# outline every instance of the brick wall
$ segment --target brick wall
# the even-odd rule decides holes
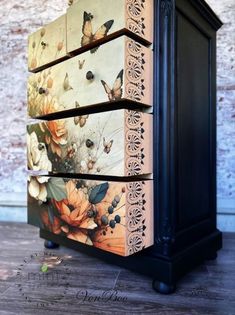
[[[26,80],[27,76],[26,55],[27,36],[44,24],[49,22],[64,13],[67,6],[67,0],[47,0],[35,1],[31,0],[19,1],[13,0],[9,1],[5,0],[1,0],[0,14],[1,26],[0,24],[1,43],[0,64],[1,68],[0,75],[0,131],[1,135],[0,156],[0,199],[7,200],[10,193],[22,199],[22,193],[26,193],[26,163],[25,140],[26,108]],[[218,102],[217,106],[218,110],[218,202],[221,215],[228,210],[232,214],[231,206],[235,198],[235,60],[235,23],[231,23],[235,18],[235,0],[206,0],[215,11],[224,23],[224,25],[218,34]]]

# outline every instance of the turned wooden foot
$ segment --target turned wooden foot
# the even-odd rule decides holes
[[[152,286],[155,291],[162,294],[170,294],[174,292],[176,288],[176,285],[174,284],[169,284],[162,282],[159,281],[155,279],[156,280],[153,280]]]
[[[49,240],[45,240],[44,243],[44,247],[48,249],[55,249],[59,247],[59,244],[54,243],[54,242]]]

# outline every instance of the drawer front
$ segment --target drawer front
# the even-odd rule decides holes
[[[41,29],[29,36],[28,41],[28,69],[33,72],[37,71],[41,68],[49,64],[57,61],[66,57],[66,15],[64,15],[59,18],[53,22],[47,25]]]
[[[121,37],[103,45],[99,49],[96,54],[91,54],[89,51],[78,56],[65,61],[33,75],[29,77],[28,84],[28,114],[32,117],[38,117],[57,112],[95,105],[104,103],[108,105],[116,101],[127,100],[140,103],[148,106],[152,106],[152,86],[153,76],[152,51],[125,36]]]
[[[129,32],[142,39],[148,44],[152,44],[153,34],[153,0],[149,0],[145,1],[141,0],[90,0],[81,0],[72,5],[67,11],[67,51],[71,53],[82,48],[94,46],[96,45],[105,38],[113,36],[118,33],[120,35]],[[90,52],[95,53],[96,52],[96,48]]]
[[[152,115],[139,112],[121,109],[117,110],[51,121],[47,121],[28,126],[27,140],[28,156],[28,168],[35,171],[43,170],[56,173],[89,174],[115,176],[130,176],[148,174],[152,174]]]
[[[153,245],[153,220],[152,181],[140,181],[128,183],[72,179],[43,177],[30,177],[28,183],[28,223],[39,227],[61,236],[123,256],[128,256],[152,245]]]

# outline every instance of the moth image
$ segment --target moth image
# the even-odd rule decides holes
[[[107,36],[107,34],[112,26],[114,22],[114,20],[110,20],[105,23],[93,34],[92,23],[93,15],[84,11],[83,22],[83,26],[82,31],[83,35],[81,41],[81,45],[82,47],[91,43],[95,41],[103,38]],[[95,53],[97,51],[98,47],[97,47],[90,50],[91,53]]]
[[[122,96],[123,90],[122,92],[123,78],[123,70],[121,70],[117,77],[115,81],[112,89],[109,87],[105,81],[101,80],[101,82],[108,96],[110,102],[111,101],[120,100]]]
[[[104,152],[108,154],[110,153],[112,145],[113,145],[113,140],[111,140],[108,142],[107,143],[104,137],[103,140]]]
[[[68,73],[66,73],[64,80],[63,87],[65,91],[68,91],[73,89],[69,82],[69,80]]]
[[[74,117],[74,121],[75,125],[78,125],[79,124],[81,128],[85,126],[86,122],[89,117],[89,115],[83,115],[85,116],[80,116]]]

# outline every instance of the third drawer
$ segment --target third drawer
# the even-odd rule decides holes
[[[45,121],[35,124],[28,125],[27,131],[28,169],[36,171],[46,171],[55,173],[86,174],[123,177],[124,176],[146,175],[152,173],[152,115],[137,111],[120,109],[110,111],[56,120]]]

